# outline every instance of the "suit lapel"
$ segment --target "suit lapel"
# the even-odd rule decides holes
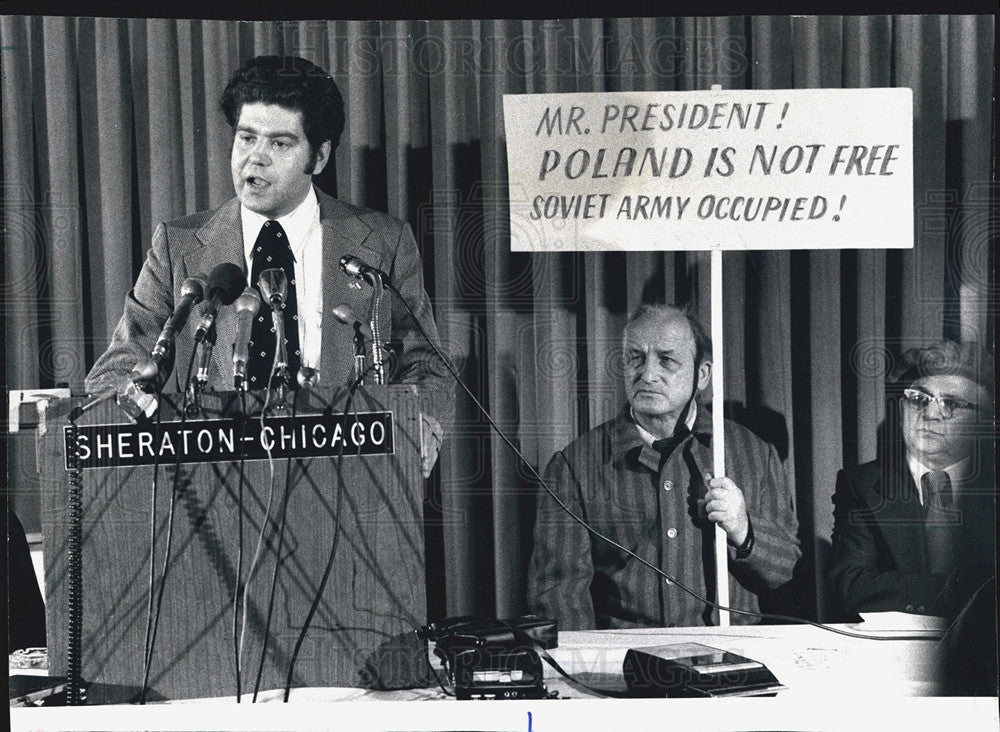
[[[366,285],[360,290],[349,288],[350,279],[342,273],[339,263],[341,256],[352,254],[377,267],[387,268],[387,248],[372,242],[372,229],[353,209],[317,190],[322,231],[322,268],[323,311],[320,373],[323,385],[338,386],[351,378],[353,364],[353,331],[329,314],[338,303],[348,303],[363,321],[368,322],[370,310],[371,288]],[[234,198],[222,207],[196,234],[201,246],[183,256],[187,273],[202,273],[207,276],[215,266],[227,262],[235,263],[246,273],[246,266],[239,200]],[[233,307],[220,308],[216,319],[217,345],[213,354],[213,361],[220,374],[225,375],[231,372],[232,346],[236,339],[237,319]],[[232,385],[224,377],[215,387],[228,390]]]
[[[372,247],[369,238],[372,233],[371,227],[349,207],[317,190],[317,197],[319,201],[323,244],[322,267],[323,310],[320,372],[322,385],[338,386],[351,379],[353,364],[353,330],[331,315],[332,309],[341,303],[348,303],[360,318],[367,323],[370,304],[371,288],[366,285],[360,290],[349,287],[351,281],[340,269],[340,258],[348,254],[357,256],[376,266],[383,265],[384,252]]]
[[[893,469],[885,470],[873,487],[876,497],[872,504],[876,520],[881,528],[886,541],[900,569],[922,567],[926,560],[923,539],[924,510],[907,464],[903,461]]]
[[[195,234],[203,246],[185,255],[184,259],[188,272],[202,273],[208,276],[216,265],[228,262],[235,264],[246,273],[246,267],[239,200],[234,198],[219,209],[216,214]],[[237,319],[234,307],[221,307],[218,312],[215,323],[218,342],[213,353],[213,360],[220,374],[225,375],[230,373],[232,368],[232,349],[236,337]],[[215,388],[231,389],[233,385],[223,378],[223,383]]]

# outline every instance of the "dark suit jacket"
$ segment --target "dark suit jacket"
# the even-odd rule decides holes
[[[991,467],[971,482],[957,486],[959,518],[959,568],[949,575],[930,573],[923,531],[924,510],[919,500],[916,486],[904,459],[889,465],[876,461],[840,471],[834,497],[833,558],[827,574],[834,593],[847,612],[872,611],[904,611],[948,616],[956,613],[986,579],[995,574],[995,503]]]
[[[214,211],[203,212],[158,225],[146,260],[132,290],[127,297],[123,314],[106,352],[100,357],[86,379],[86,389],[92,393],[116,387],[139,360],[148,355],[180,295],[181,285],[186,278],[199,273],[207,275],[218,263],[231,262],[246,270],[239,201],[235,198]],[[317,190],[323,241],[323,316],[320,372],[322,385],[339,386],[351,380],[353,372],[353,331],[329,313],[338,303],[348,303],[366,323],[371,312],[371,288],[349,289],[349,278],[340,271],[339,259],[350,253],[385,271],[404,296],[430,338],[439,341],[428,295],[424,289],[420,257],[409,225],[380,212],[345,204]],[[417,383],[451,392],[450,376],[419,333],[404,309],[387,290],[381,304],[381,330],[395,343],[398,363],[391,378],[395,382]],[[209,387],[218,391],[232,390],[232,352],[238,321],[233,307],[221,307],[216,321],[217,337],[209,379]],[[177,336],[175,365],[164,391],[182,391],[189,358],[194,347],[192,322]],[[190,320],[197,318],[201,307],[196,307]]]

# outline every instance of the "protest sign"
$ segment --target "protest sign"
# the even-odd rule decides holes
[[[628,92],[504,95],[504,108],[510,193],[511,249],[519,251],[876,248],[913,247],[913,133],[911,89],[712,90],[683,92]]]

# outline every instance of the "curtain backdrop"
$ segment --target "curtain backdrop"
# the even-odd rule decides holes
[[[221,204],[233,195],[227,164],[231,135],[216,102],[231,73],[252,55],[296,53],[329,70],[344,93],[348,124],[333,164],[320,183],[328,192],[407,220],[414,226],[441,335],[465,380],[538,470],[571,439],[613,415],[623,402],[619,348],[624,319],[644,298],[689,303],[708,325],[710,297],[708,255],[676,253],[511,254],[501,96],[507,93],[728,88],[910,87],[914,98],[915,249],[909,250],[726,253],[724,262],[725,396],[728,413],[777,446],[795,490],[804,554],[787,611],[829,617],[821,576],[832,529],[832,493],[838,468],[874,458],[877,429],[884,416],[882,376],[902,349],[946,337],[992,343],[991,149],[994,34],[992,17],[770,17],[542,21],[260,22],[2,17],[4,289],[8,387],[49,387],[64,381],[76,389],[109,339],[158,222]],[[491,431],[470,401],[458,394],[455,430],[446,443],[426,504],[430,614],[474,612],[507,616],[523,610],[536,493],[527,471]],[[37,489],[25,449],[11,465],[11,489],[30,533],[37,524]]]

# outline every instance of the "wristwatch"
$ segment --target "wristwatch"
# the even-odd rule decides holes
[[[752,523],[748,517],[748,530],[747,535],[743,543],[736,549],[735,558],[739,560],[746,559],[750,554],[754,545],[754,533]]]

